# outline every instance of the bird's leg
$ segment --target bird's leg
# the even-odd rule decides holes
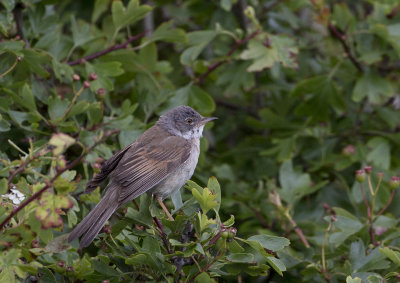
[[[162,198],[157,196],[157,198],[156,196],[158,202],[167,215],[170,221],[174,221],[174,219],[171,214],[170,214],[168,210],[162,201]]]

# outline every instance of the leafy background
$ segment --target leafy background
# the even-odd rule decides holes
[[[2,198],[0,209],[0,282],[99,282],[139,281],[226,282],[394,282],[400,278],[399,206],[398,179],[392,177],[399,173],[399,91],[400,19],[398,2],[393,0],[339,1],[309,0],[254,1],[247,0],[195,1],[51,1],[5,0],[0,3],[0,187]],[[199,163],[192,181],[167,204],[176,209],[171,223],[147,195],[120,210],[90,247],[78,251],[78,243],[67,244],[64,238],[100,198],[100,188],[89,195],[81,194],[87,181],[113,153],[129,144],[156,121],[157,117],[168,109],[181,104],[190,105],[204,115],[212,115],[221,118],[205,131]]]

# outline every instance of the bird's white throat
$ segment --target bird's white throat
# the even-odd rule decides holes
[[[204,127],[204,125],[201,125],[201,126],[193,128],[188,131],[183,133],[179,131],[178,130],[175,134],[184,138],[187,140],[195,139],[199,139],[203,136],[202,135]]]

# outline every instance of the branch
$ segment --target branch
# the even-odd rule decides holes
[[[331,32],[340,42],[346,54],[353,64],[359,71],[363,73],[364,71],[362,67],[360,62],[355,58],[351,52],[349,47],[345,40],[346,36],[345,34],[341,34],[332,23],[328,23],[328,27]]]
[[[29,163],[42,156],[49,152],[49,150],[47,149],[45,149],[38,152],[31,157],[27,158],[21,165],[18,169],[11,171],[9,176],[8,179],[8,186],[9,188],[12,184],[12,181],[15,176],[20,173],[24,171],[29,164]]]
[[[83,153],[76,159],[63,168],[57,170],[53,178],[50,179],[43,188],[36,192],[19,206],[12,211],[0,224],[0,230],[10,221],[12,217],[13,217],[26,206],[33,201],[41,196],[44,191],[52,187],[55,180],[63,173],[68,170],[69,170],[79,164],[86,155],[90,152],[98,145],[102,143],[110,136],[120,131],[118,130],[114,130],[106,133],[103,138],[96,142]]]
[[[167,236],[163,228],[163,226],[159,219],[157,217],[153,217],[153,219],[157,226],[159,230],[161,238],[168,253],[169,254],[171,254],[172,253],[169,247],[168,241],[167,240]]]
[[[90,55],[84,57],[79,59],[67,62],[67,64],[71,66],[95,59],[113,51],[126,48],[129,44],[137,39],[142,38],[147,32],[148,31],[143,31],[143,32],[135,36],[129,37],[124,43],[120,44],[116,44],[108,48]]]
[[[226,57],[229,57],[225,59],[224,59],[209,66],[205,73],[204,73],[197,79],[196,83],[198,84],[202,84],[205,78],[212,72],[219,67],[225,63],[229,61],[229,59],[236,50],[242,45],[246,43],[253,38],[262,31],[256,30],[248,36],[240,40],[236,41],[235,45],[233,46],[227,54]]]
[[[293,228],[306,248],[310,248],[310,246],[308,242],[301,229],[301,228],[298,227],[297,224],[290,215],[289,213],[285,213],[285,215],[288,219]]]
[[[390,198],[386,204],[384,208],[382,208],[375,217],[375,219],[381,215],[390,205],[391,204],[395,194],[396,189],[395,191],[393,188]]]

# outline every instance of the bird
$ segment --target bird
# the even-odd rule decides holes
[[[146,192],[154,196],[170,220],[174,220],[162,201],[181,188],[192,176],[197,165],[200,151],[200,140],[205,124],[218,118],[215,117],[204,117],[189,106],[178,106],[161,115],[155,125],[148,129],[135,141],[104,162],[100,170],[87,184],[84,193],[90,193],[109,177],[109,182],[106,187],[104,195],[100,201],[73,230],[68,237],[69,242],[81,237],[79,247],[83,248],[89,246],[104,225],[117,209]]]

